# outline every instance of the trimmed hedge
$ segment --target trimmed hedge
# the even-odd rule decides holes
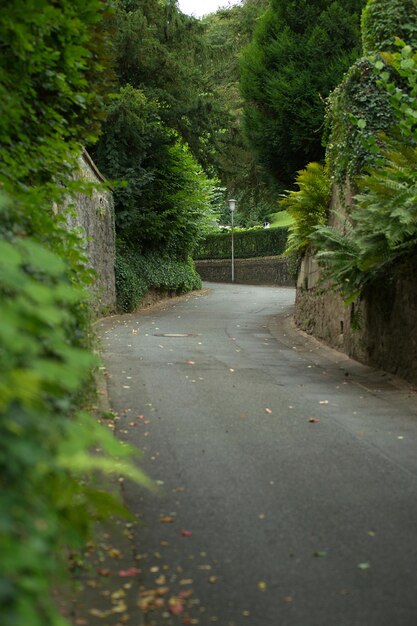
[[[244,258],[273,256],[283,254],[286,247],[288,232],[288,228],[275,228],[273,229],[262,229],[243,231],[238,230],[234,232],[234,254],[235,258]],[[193,255],[195,259],[225,259],[231,257],[231,231],[209,234]]]

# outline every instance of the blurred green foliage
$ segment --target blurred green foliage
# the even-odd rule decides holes
[[[98,0],[5,0],[0,8],[0,248],[0,610],[2,626],[60,626],[65,623],[54,605],[51,590],[67,572],[67,551],[83,546],[94,521],[120,508],[113,498],[94,485],[92,470],[125,474],[146,484],[147,480],[129,460],[131,450],[117,442],[108,430],[98,425],[93,417],[81,411],[97,360],[91,353],[92,337],[88,288],[93,279],[79,234],[65,229],[65,218],[53,215],[53,204],[62,204],[73,192],[86,190],[72,176],[83,143],[95,138],[103,114],[102,97],[96,87],[108,55],[108,45],[99,30],[100,20],[106,17],[106,6]],[[102,454],[89,454],[98,446]]]

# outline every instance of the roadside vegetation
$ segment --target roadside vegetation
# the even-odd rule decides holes
[[[67,552],[85,544],[92,522],[118,509],[118,504],[90,482],[94,470],[125,474],[148,485],[148,481],[132,464],[131,451],[117,442],[83,410],[97,360],[93,355],[94,344],[89,289],[93,279],[79,234],[66,228],[65,215],[54,212],[74,193],[92,191],[73,176],[79,154],[87,147],[114,190],[117,245],[116,275],[119,310],[134,311],[151,288],[182,294],[201,285],[192,258],[226,258],[230,253],[230,230],[218,226],[230,226],[227,197],[237,200],[235,239],[237,256],[280,254],[286,249],[295,268],[306,250],[314,248],[327,277],[347,301],[354,299],[382,273],[417,250],[416,180],[417,156],[417,10],[415,0],[357,0],[307,3],[303,0],[247,0],[199,20],[180,13],[175,0],[38,0],[4,0],[0,8],[0,425],[0,611],[3,626],[63,626],[50,595],[51,586],[65,574]],[[344,214],[329,214],[331,193],[338,189]],[[353,188],[354,202],[347,203],[346,187]],[[89,453],[100,447],[100,456]]]

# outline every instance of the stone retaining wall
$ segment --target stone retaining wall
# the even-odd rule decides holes
[[[267,257],[235,260],[235,282],[239,284],[271,285],[284,286],[295,286],[295,281],[289,274],[287,258],[279,256]],[[231,260],[199,260],[195,262],[196,268],[202,279],[206,281],[215,282],[231,282]]]
[[[85,238],[85,244],[90,266],[95,270],[97,277],[93,287],[93,307],[98,315],[112,312],[116,309],[115,267],[115,238],[114,207],[112,193],[105,189],[93,190],[91,195],[78,193],[70,201],[74,207],[74,211],[68,215],[67,222],[70,228],[80,228]],[[79,179],[94,183],[101,183],[105,180],[86,151],[79,160],[79,172],[75,175]]]
[[[301,329],[361,362],[383,369],[417,385],[417,258],[411,259],[397,265],[389,274],[366,290],[362,300],[346,307],[340,297],[333,291],[317,284],[317,267],[311,253],[308,253],[299,278],[295,306],[295,322]]]

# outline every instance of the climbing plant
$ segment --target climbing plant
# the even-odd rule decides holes
[[[387,131],[378,133],[379,155],[377,164],[357,179],[359,190],[351,216],[343,219],[344,229],[327,226],[317,227],[313,240],[318,248],[318,258],[325,269],[325,273],[348,302],[357,298],[365,287],[400,259],[409,254],[413,254],[417,248],[417,100],[417,52],[403,42],[397,40],[400,52],[381,52],[381,58],[374,62],[379,88],[387,94],[391,107],[394,123]]]

